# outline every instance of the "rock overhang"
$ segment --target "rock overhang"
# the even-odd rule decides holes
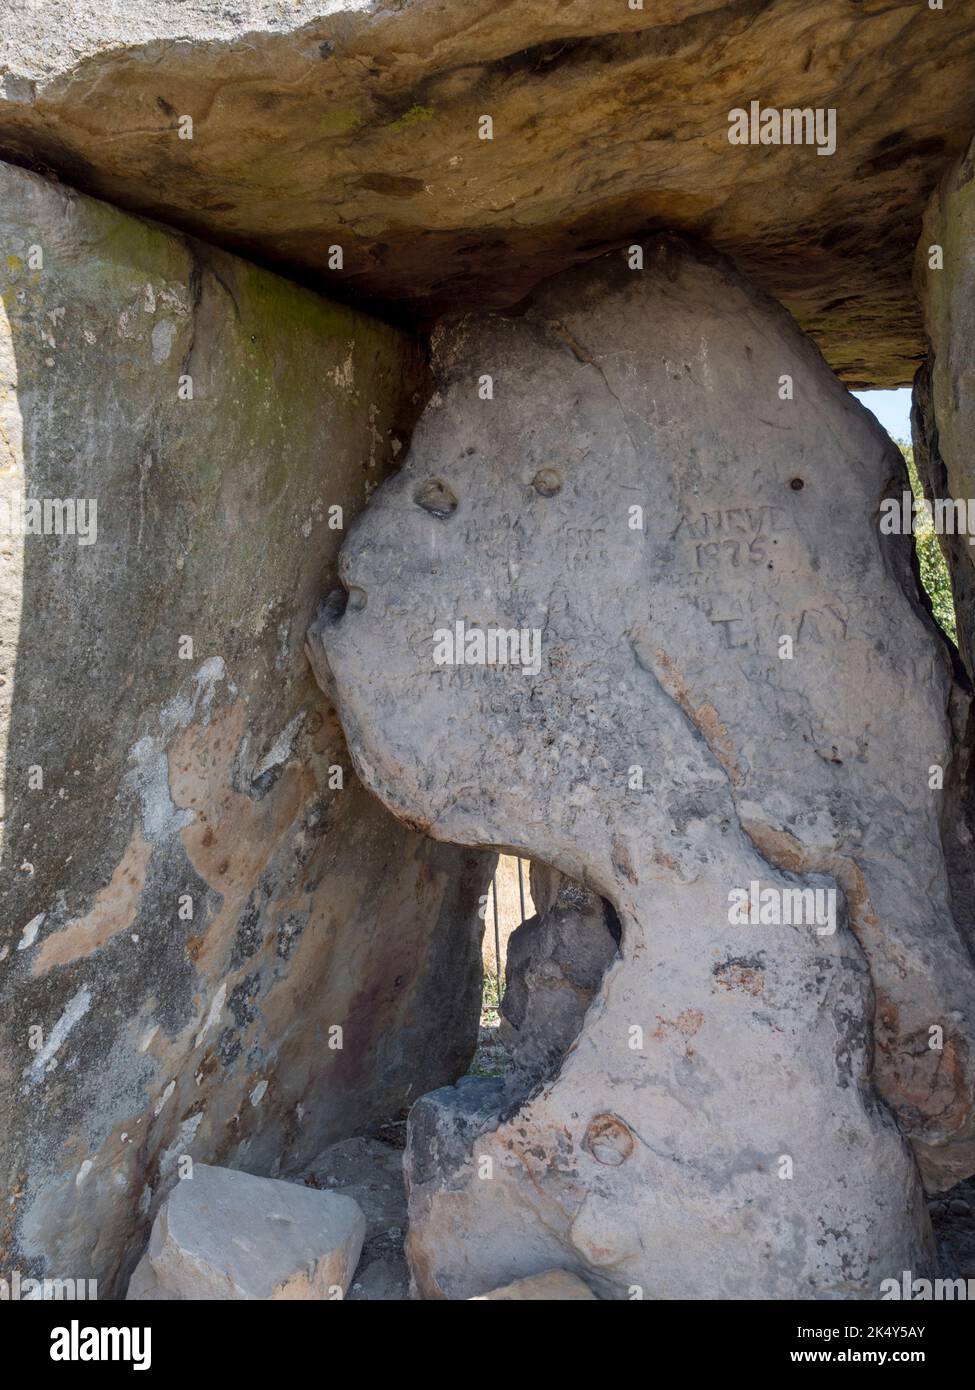
[[[700,236],[736,258],[752,279],[785,304],[852,388],[907,385],[926,349],[910,271],[926,197],[975,127],[975,29],[958,7],[938,11],[910,0],[855,5],[846,0],[660,0],[642,8],[578,0],[555,11],[541,0],[500,8],[490,0],[410,0],[394,5],[308,0],[284,14],[269,0],[248,0],[229,15],[165,0],[146,17],[133,2],[58,25],[58,0],[12,5],[0,57],[0,150],[101,196],[277,266],[322,288],[424,323],[459,305],[510,306],[556,270],[666,227]],[[730,145],[728,113],[755,100],[764,108],[836,110],[837,146],[827,159],[808,146]],[[493,140],[479,138],[481,116],[492,116]],[[193,139],[180,139],[179,120],[193,119]]]

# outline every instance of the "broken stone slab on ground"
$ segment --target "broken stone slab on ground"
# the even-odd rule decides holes
[[[470,1301],[596,1301],[596,1297],[588,1286],[577,1276],[565,1270],[551,1270],[518,1280],[484,1294],[474,1296]]]
[[[366,1220],[357,1203],[348,1196],[198,1163],[191,1178],[181,1180],[166,1199],[156,1219],[146,1253],[133,1274],[127,1296],[128,1300],[332,1300],[344,1297],[354,1274],[365,1236]]]
[[[464,1081],[413,1106],[407,1154],[410,1268],[420,1297],[462,1299],[542,1268],[575,1266],[601,1296],[688,1297],[876,1298],[883,1277],[931,1266],[935,1252],[917,1169],[932,1190],[949,1187],[975,1168],[974,1070],[975,973],[952,916],[938,802],[927,771],[952,759],[948,704],[964,702],[939,634],[919,601],[908,537],[880,536],[877,519],[885,492],[905,486],[902,459],[871,416],[850,397],[788,315],[713,253],[666,236],[645,244],[643,271],[615,255],[547,282],[518,316],[471,314],[442,324],[433,337],[436,391],[419,423],[404,470],[376,492],[344,544],[340,572],[357,603],[323,610],[309,634],[334,678],[340,716],[360,775],[397,815],[448,842],[509,848],[546,863],[610,901],[622,926],[621,945],[557,1074],[512,1108],[502,1083]],[[539,633],[542,665],[437,663],[438,634],[463,621],[468,629]],[[755,924],[729,907],[757,887],[782,902],[833,893],[832,920]]]

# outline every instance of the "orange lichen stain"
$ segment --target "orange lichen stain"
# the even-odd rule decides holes
[[[907,966],[900,953],[878,932],[879,922],[871,902],[863,874],[857,862],[828,848],[806,848],[788,831],[776,829],[758,821],[742,818],[742,828],[770,864],[793,873],[819,873],[832,876],[840,885],[846,898],[852,930],[869,958],[884,956],[902,974],[906,974]]]
[[[701,1010],[693,1008],[687,1008],[680,1013],[676,1021],[669,1020],[657,1014],[657,1027],[650,1035],[653,1040],[662,1041],[669,1039],[676,1033],[685,1038],[693,1037],[699,1032],[704,1023],[704,1016]]]
[[[795,837],[785,830],[777,830],[761,822],[744,819],[742,823],[743,828],[762,853],[765,858],[778,867],[793,873],[799,873],[805,868],[807,860],[807,852]]]
[[[109,884],[98,893],[90,911],[83,917],[73,920],[45,940],[32,966],[32,974],[36,976],[89,955],[120,933],[129,929],[137,917],[152,847],[145,839],[140,827],[136,828]]]
[[[638,884],[638,878],[634,869],[628,848],[619,839],[615,839],[612,844],[612,857],[614,868],[633,885]]]
[[[607,1166],[620,1166],[632,1155],[635,1145],[633,1135],[627,1124],[616,1115],[607,1112],[598,1115],[591,1120],[582,1139],[582,1147],[600,1163]]]
[[[744,779],[736,760],[735,751],[729,732],[722,723],[714,706],[708,702],[695,706],[687,690],[684,680],[672,659],[658,648],[655,652],[655,674],[662,687],[678,705],[704,739],[713,755],[724,769],[733,785],[740,785]]]
[[[189,858],[199,876],[222,896],[222,905],[205,933],[193,940],[192,959],[205,974],[219,975],[238,918],[284,835],[316,785],[309,767],[286,767],[272,790],[258,801],[232,788],[234,758],[246,725],[246,704],[239,700],[218,710],[207,724],[191,725],[169,751],[169,781],[174,804],[194,812],[197,819],[179,833]]]
[[[958,1035],[945,1036],[941,1049],[930,1048],[928,1034],[922,1029],[905,1039],[900,1038],[902,1030],[898,1008],[888,995],[878,988],[876,992],[875,1028],[878,1076],[887,1088],[896,1091],[899,1103],[905,1110],[901,1120],[908,1133],[923,1131],[926,1123],[934,1119],[939,1134],[950,1135],[966,1130],[971,1120],[971,1101],[967,1078],[967,1046]]]

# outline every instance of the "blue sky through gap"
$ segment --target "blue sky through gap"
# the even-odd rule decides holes
[[[910,420],[911,397],[912,393],[910,387],[890,390],[877,390],[857,392],[853,393],[860,402],[873,412],[881,424],[892,438],[910,443],[911,439]]]

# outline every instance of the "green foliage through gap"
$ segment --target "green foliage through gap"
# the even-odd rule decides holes
[[[924,512],[917,512],[915,528],[915,542],[922,584],[930,599],[935,619],[953,644],[957,647],[956,620],[950,576],[945,557],[930,517]],[[917,501],[923,501],[924,493],[918,475],[912,446],[898,440],[898,445],[904,457],[912,490]]]

